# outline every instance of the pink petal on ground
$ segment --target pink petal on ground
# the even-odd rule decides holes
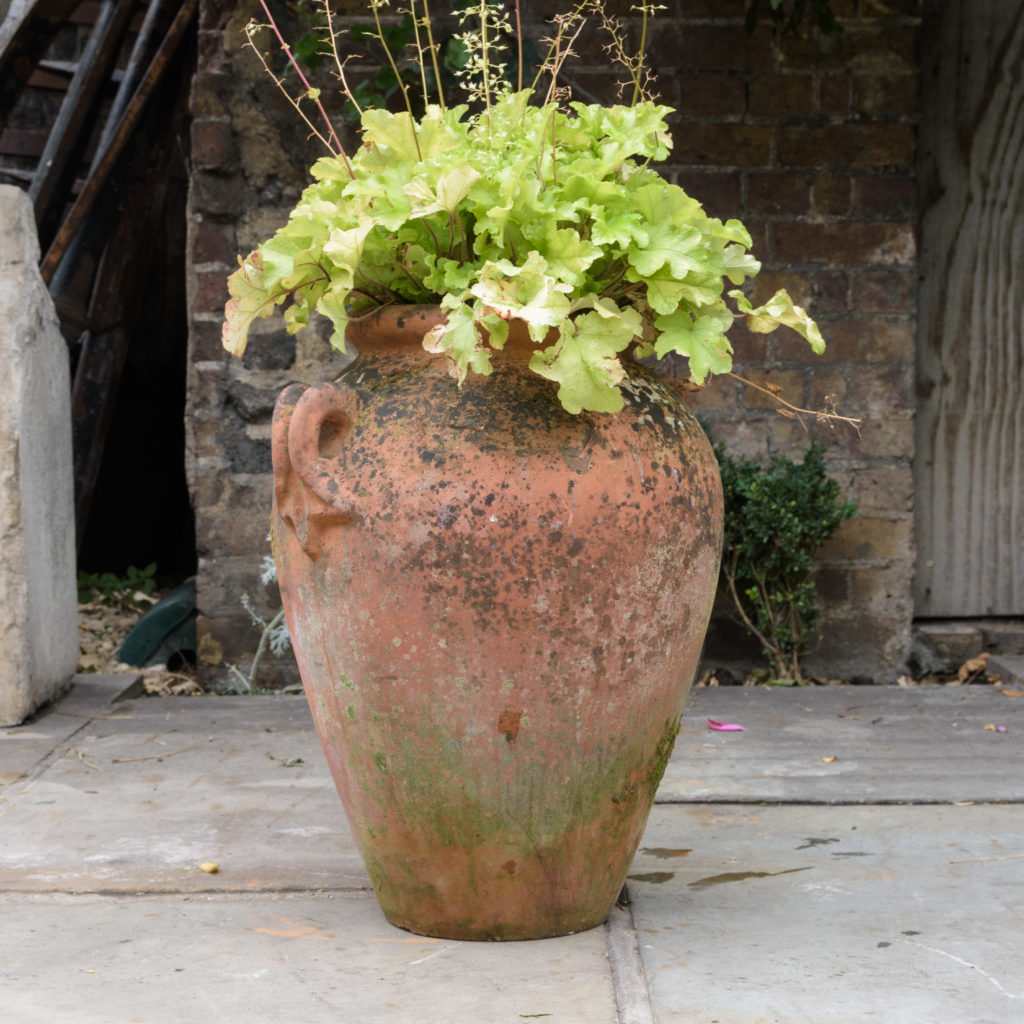
[[[718,731],[746,731],[742,725],[719,722],[711,719],[707,719],[708,726],[711,730]]]

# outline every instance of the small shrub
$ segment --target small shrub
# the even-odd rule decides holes
[[[156,563],[151,563],[142,569],[132,566],[128,567],[123,577],[110,572],[94,573],[79,571],[77,576],[78,602],[84,604],[97,597],[102,603],[127,610],[149,607],[155,600],[152,596],[156,588],[155,574],[157,569]]]
[[[801,662],[817,632],[820,616],[812,555],[836,531],[843,520],[856,514],[853,503],[838,501],[838,483],[826,476],[821,443],[814,440],[800,465],[784,457],[773,457],[767,466],[729,457],[721,444],[716,447],[725,495],[725,535],[720,586],[725,589],[739,622],[760,642],[774,673],[781,679],[803,681]]]

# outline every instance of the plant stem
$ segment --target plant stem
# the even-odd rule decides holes
[[[861,419],[843,416],[822,410],[810,410],[793,405],[771,390],[746,379],[731,371],[727,375],[756,390],[771,397],[782,406],[793,414],[789,418],[798,418],[803,426],[801,415],[815,416],[820,421],[834,421],[845,422],[854,428],[860,436]]]
[[[408,91],[402,79],[393,55],[384,36],[379,13],[379,2],[371,2],[371,7],[377,32],[377,38],[382,46],[403,99],[406,110],[410,117],[412,135],[418,158],[422,161],[422,153],[419,145],[418,134],[416,129],[415,120]]]
[[[632,74],[634,81],[634,90],[630,106],[635,106],[642,93],[642,84],[643,64],[646,46],[649,12],[649,6],[646,0],[640,4],[642,15],[641,39],[637,54],[637,62]]]
[[[343,62],[340,57],[336,41],[337,37],[333,27],[333,18],[330,6],[330,0],[322,0],[321,5],[327,24],[328,35],[330,39],[331,53],[337,68],[338,78],[342,86],[342,92],[356,111],[357,115],[361,118],[363,111],[351,90],[348,84]]]
[[[266,0],[259,1],[268,19],[269,23],[290,63],[305,87],[308,95],[314,91],[308,80],[297,63],[291,50],[284,39],[276,22],[267,5]],[[314,102],[327,127],[337,155],[341,157],[353,180],[355,175],[333,126],[326,112],[318,98]],[[298,109],[298,102],[292,101],[294,106]]]
[[[517,92],[521,92],[523,88],[523,57],[522,34],[520,6],[520,0],[515,0],[514,7],[515,17],[517,48]]]
[[[434,72],[439,105],[443,111],[447,109],[441,81],[441,76],[437,59],[437,47],[434,41],[432,31],[431,16],[428,5],[428,0],[421,0],[426,34]]]

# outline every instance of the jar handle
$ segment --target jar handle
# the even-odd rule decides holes
[[[358,416],[358,399],[351,389],[336,381],[310,387],[300,384],[289,385],[280,395],[275,407],[272,431],[272,452],[276,506],[282,522],[294,531],[302,549],[314,562],[324,553],[328,532],[353,522],[356,517],[354,496],[344,484],[345,448]]]

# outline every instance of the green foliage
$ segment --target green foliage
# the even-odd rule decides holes
[[[310,170],[316,181],[306,189],[286,225],[245,259],[230,279],[222,341],[230,353],[242,354],[252,322],[284,307],[285,327],[294,334],[317,312],[333,322],[332,344],[343,349],[347,319],[388,303],[435,303],[448,311],[447,322],[424,337],[426,349],[446,356],[460,384],[470,372],[489,374],[492,354],[506,343],[509,320],[523,320],[536,347],[529,367],[558,385],[558,397],[567,411],[615,412],[622,407],[623,354],[686,355],[694,383],[732,368],[732,348],[725,334],[739,314],[753,330],[765,333],[783,325],[799,331],[819,353],[825,345],[813,321],[782,290],[756,309],[736,287],[759,272],[748,231],[739,221],[712,218],[682,188],[665,180],[650,164],[667,158],[672,142],[666,119],[673,110],[644,98],[646,75],[641,56],[619,58],[635,88],[633,105],[559,104],[555,81],[572,39],[562,22],[545,66],[551,82],[544,91],[514,90],[497,63],[508,27],[487,0],[469,5],[459,37],[469,49],[461,80],[478,105],[446,107],[425,73],[434,49],[425,42],[423,16],[386,29],[375,14],[375,27],[364,29],[386,52],[406,109],[396,113],[377,107],[361,112],[362,144],[352,157],[340,151],[319,159]],[[417,118],[400,63],[390,52],[414,32],[425,112]],[[586,0],[575,7],[575,15],[602,4]],[[476,32],[466,27],[473,11],[481,16]],[[653,5],[641,4],[645,33]],[[622,45],[612,25],[612,45]]]
[[[826,476],[821,443],[814,441],[800,465],[787,458],[773,457],[767,466],[729,457],[721,444],[717,448],[725,498],[725,536],[721,577],[740,622],[760,641],[775,675],[782,679],[802,680],[801,657],[807,652],[819,626],[820,617],[812,554],[857,510],[852,503],[838,500],[838,483]]]
[[[146,600],[156,589],[155,573],[157,568],[156,563],[152,563],[141,569],[130,565],[123,577],[109,572],[97,574],[79,571],[77,576],[78,602],[84,604],[97,597],[106,604],[127,609],[147,607],[152,604],[152,600]]]

